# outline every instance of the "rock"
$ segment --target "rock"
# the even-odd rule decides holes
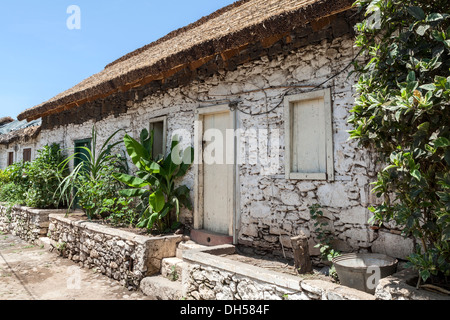
[[[337,183],[332,184],[327,184],[319,187],[317,191],[318,202],[323,206],[329,207],[346,208],[350,206],[350,203],[344,185]]]
[[[407,260],[407,257],[414,252],[414,241],[410,238],[404,238],[403,236],[380,230],[377,238],[372,244],[372,252],[385,254],[389,256],[405,260]]]
[[[156,300],[180,300],[182,295],[182,286],[180,282],[173,282],[168,279],[161,276],[145,277],[140,283],[140,290],[147,296],[151,299]],[[191,295],[195,296],[195,292],[191,292]]]
[[[94,249],[93,248],[90,252],[90,257],[93,258],[97,258],[99,257],[99,253]]]
[[[283,203],[287,205],[298,206],[302,203],[300,201],[300,197],[299,193],[290,191],[282,191],[281,194],[281,200]]]
[[[341,211],[339,215],[340,221],[344,223],[354,224],[365,225],[368,223],[368,214],[369,212],[367,208],[363,207],[353,207],[353,208],[346,210]]]

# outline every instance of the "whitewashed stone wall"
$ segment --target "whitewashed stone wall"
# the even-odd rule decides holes
[[[342,251],[368,251],[377,238],[378,232],[370,228],[367,222],[370,216],[368,206],[376,201],[370,191],[369,183],[375,176],[375,160],[372,154],[359,148],[356,141],[348,141],[350,127],[346,121],[354,101],[352,85],[356,79],[347,79],[348,70],[323,85],[332,88],[334,159],[335,181],[314,181],[286,180],[284,176],[284,136],[283,105],[269,114],[253,116],[238,112],[238,127],[245,129],[278,129],[280,134],[280,146],[279,167],[275,175],[262,175],[261,165],[244,164],[239,166],[238,197],[238,207],[239,243],[278,254],[290,255],[290,237],[302,232],[311,237],[311,254],[319,254],[314,248],[314,223],[311,219],[308,206],[319,202],[324,208],[324,212],[336,237],[335,246]],[[254,113],[272,109],[282,101],[284,94],[296,94],[306,91],[301,88],[293,88],[288,86],[316,86],[345,67],[356,54],[353,46],[354,40],[349,35],[331,41],[323,40],[320,44],[307,46],[287,55],[281,55],[274,59],[264,58],[242,65],[232,72],[220,72],[204,81],[193,81],[188,86],[145,97],[142,101],[132,99],[126,103],[130,108],[128,113],[116,118],[111,116],[95,124],[99,132],[99,147],[113,131],[121,128],[137,137],[142,128],[147,128],[150,119],[166,115],[168,131],[167,148],[169,148],[172,133],[179,129],[187,129],[191,134],[191,140],[183,141],[184,145],[193,145],[194,131],[194,112],[197,108],[223,103],[223,98],[239,102],[239,109]],[[89,138],[94,121],[90,121],[81,125],[71,125],[42,131],[41,145],[57,142],[66,148],[73,148],[75,140]],[[194,181],[193,167],[181,183],[186,183],[193,191]],[[185,211],[182,215],[182,222],[192,224],[193,213]],[[245,145],[248,159],[255,156],[253,146]],[[272,87],[264,93],[254,89]],[[385,250],[383,241],[380,251]],[[195,195],[191,192],[192,201]]]
[[[120,282],[124,286],[136,288],[144,277],[158,273],[161,267],[161,259],[175,256],[177,244],[182,241],[182,235],[175,235],[163,237],[152,237],[140,235],[80,219],[75,216],[68,216],[52,213],[49,217],[50,221],[48,235],[54,248],[63,256],[77,263],[82,267],[89,268],[95,268],[103,274]]]
[[[265,269],[229,259],[204,252],[200,250],[191,250],[183,253],[182,296],[189,300],[373,300],[376,298],[368,293],[319,279],[309,279]]]
[[[40,135],[35,139],[24,143],[22,142],[14,142],[8,145],[0,145],[0,169],[5,169],[8,165],[8,156],[9,152],[14,152],[14,162],[18,162],[23,161],[23,150],[29,148],[31,149],[31,157],[32,161],[36,157],[38,148],[41,146],[40,139]]]
[[[39,238],[44,236],[47,234],[49,223],[49,210],[32,209],[27,207],[17,206],[12,207],[0,205],[0,231],[6,233],[10,233],[19,237],[24,240],[32,243],[36,242]]]

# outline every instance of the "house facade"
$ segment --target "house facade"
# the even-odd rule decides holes
[[[325,219],[334,235],[333,246],[340,251],[380,252],[404,259],[412,250],[413,242],[400,236],[394,225],[383,229],[373,228],[368,222],[370,215],[368,208],[378,201],[370,191],[370,183],[376,175],[376,156],[349,140],[347,118],[354,102],[354,76],[348,77],[351,63],[356,59],[358,50],[354,48],[354,27],[359,16],[351,7],[353,1],[243,0],[224,8],[201,20],[123,57],[109,65],[102,71],[69,90],[40,105],[23,112],[18,119],[43,119],[39,145],[58,143],[64,148],[71,148],[90,138],[92,127],[97,127],[99,145],[119,128],[137,138],[144,127],[155,130],[157,147],[168,153],[173,135],[181,136],[182,146],[194,146],[196,153],[193,166],[180,182],[190,187],[194,211],[183,210],[181,218],[194,240],[206,244],[229,242],[242,245],[261,253],[268,252],[292,257],[290,238],[302,233],[309,237],[311,254],[317,256],[315,226],[308,207],[317,203],[322,206]]]
[[[4,169],[8,166],[16,162],[25,161],[32,161],[35,157],[40,144],[40,120],[35,120],[30,122],[13,120],[12,118],[7,119],[0,119],[0,169]]]

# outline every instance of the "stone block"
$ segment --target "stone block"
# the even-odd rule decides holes
[[[331,207],[344,208],[349,207],[351,203],[348,198],[347,193],[343,184],[337,183],[327,184],[319,187],[317,191],[317,195],[319,203],[323,206]]]
[[[346,210],[342,210],[338,215],[341,222],[351,224],[366,225],[368,220],[368,214],[369,212],[367,208],[363,207],[354,207]]]
[[[151,277],[147,277],[141,280],[140,285],[140,289],[144,295],[148,296],[152,300],[181,300],[182,296],[182,286],[180,282],[172,281],[162,276],[155,276]]]
[[[403,236],[380,230],[377,239],[373,243],[371,248],[373,253],[380,253],[385,254],[392,257],[401,259],[406,260],[409,255],[413,253],[414,249],[414,244],[413,239],[409,238],[404,238]]]

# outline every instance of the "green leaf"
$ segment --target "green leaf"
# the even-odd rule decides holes
[[[128,135],[125,135],[124,140],[127,152],[129,155],[132,161],[138,168],[139,169],[141,169],[141,166],[140,159],[149,159],[150,157],[149,153],[148,152],[145,148],[144,146]]]
[[[113,177],[117,180],[131,187],[136,188],[141,188],[150,185],[148,182],[140,178],[131,175],[120,173],[113,173]]]
[[[429,22],[434,22],[439,21],[444,19],[444,16],[442,14],[438,13],[433,13],[429,14],[426,18],[426,21]]]
[[[441,42],[445,40],[445,35],[444,33],[437,30],[433,30],[432,33],[433,38],[437,40],[437,41],[441,41]]]
[[[419,181],[421,180],[421,174],[419,170],[415,169],[411,172],[411,176],[412,176]]]
[[[444,158],[449,166],[450,166],[450,148],[447,148],[445,151],[445,153]]]
[[[444,137],[438,137],[434,142],[434,146],[437,148],[442,147],[440,148],[444,148],[450,146],[450,140]]]
[[[430,27],[431,26],[426,24],[424,25],[419,25],[416,30],[416,33],[421,36],[423,36],[425,33]]]
[[[145,194],[149,190],[141,189],[123,189],[125,190],[120,190],[119,193],[120,196],[130,198],[135,197],[139,197]]]
[[[419,88],[429,91],[433,91],[437,88],[436,87],[433,83],[428,83],[430,84],[425,84],[420,86]]]
[[[450,241],[450,227],[448,227],[444,229],[442,233],[442,241]]]
[[[412,82],[416,80],[415,72],[414,71],[410,71],[407,76],[407,82]]]
[[[427,270],[421,270],[419,273],[422,278],[423,281],[425,282],[430,276],[430,272]]]
[[[418,20],[424,20],[425,18],[425,14],[423,10],[420,7],[414,6],[410,7],[409,6],[407,10],[408,12],[408,13],[412,15],[412,16]]]
[[[164,207],[165,205],[165,199],[164,195],[162,191],[158,190],[150,195],[149,198],[149,203],[150,205],[153,210],[154,211],[159,213]]]

